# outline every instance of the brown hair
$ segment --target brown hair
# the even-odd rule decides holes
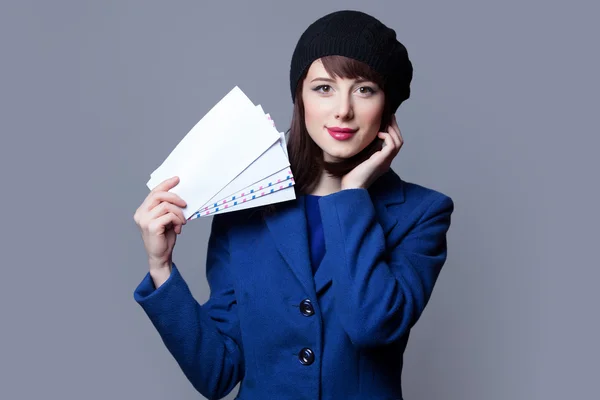
[[[342,177],[358,165],[369,158],[372,154],[381,149],[382,140],[377,138],[359,153],[340,162],[333,163],[324,161],[322,149],[313,141],[308,132],[305,123],[304,106],[302,96],[303,83],[308,71],[308,67],[297,82],[294,106],[287,147],[291,166],[295,181],[295,189],[297,194],[306,194],[311,191],[318,182],[321,174],[324,170],[329,174],[336,177]],[[366,64],[353,59],[341,56],[334,55],[321,58],[324,68],[330,76],[352,79],[361,78],[375,82],[385,92],[385,104],[381,122],[380,131],[385,130],[390,123],[392,116],[389,107],[390,102],[385,89],[385,83],[382,76],[374,71]]]

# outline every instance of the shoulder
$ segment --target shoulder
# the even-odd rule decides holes
[[[422,215],[428,212],[438,213],[441,212],[452,212],[454,208],[454,202],[450,196],[438,190],[419,184],[407,181],[401,178],[397,173],[390,169],[375,183],[373,188],[370,192],[374,201],[379,203],[385,207],[394,214],[418,214]]]
[[[214,215],[211,227],[211,232],[215,234],[220,234],[229,236],[234,232],[240,232],[248,234],[254,233],[256,229],[260,228],[263,217],[264,210],[263,207],[256,207],[247,209],[217,214]]]
[[[448,195],[438,190],[418,184],[411,182],[403,181],[406,201],[410,203],[415,202],[422,203],[420,202],[425,202],[429,204],[440,203],[451,203],[453,202],[452,198]]]
[[[233,212],[227,212],[214,215],[212,224],[214,229],[215,226],[222,227],[231,227],[242,224],[247,223],[258,217],[258,208],[250,208],[250,209],[231,211]]]

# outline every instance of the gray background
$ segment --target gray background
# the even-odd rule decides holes
[[[0,399],[200,399],[183,375],[140,307],[133,301],[133,291],[147,271],[145,252],[132,215],[148,193],[145,181],[190,128],[235,84],[270,113],[280,128],[287,128],[292,113],[288,83],[289,59],[298,38],[307,25],[326,13],[343,8],[358,8],[374,15],[393,28],[408,49],[415,68],[413,95],[396,114],[406,143],[392,166],[404,179],[440,190],[454,198],[456,207],[449,237],[449,258],[430,303],[410,339],[404,375],[405,399],[590,399],[598,395],[600,323],[598,317],[598,144],[599,78],[597,7],[593,1],[397,1],[391,2],[223,1],[2,1],[0,4],[1,205],[2,211],[0,315]],[[174,257],[198,301],[203,302],[209,297],[204,275],[204,260],[210,220],[201,219],[189,224],[178,240]]]

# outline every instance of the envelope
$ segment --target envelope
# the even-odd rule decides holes
[[[217,212],[218,204],[244,192],[257,190],[261,191],[261,196],[248,197],[245,192],[243,204],[228,205],[227,211],[260,206],[270,203],[295,199],[294,182],[286,149],[285,136],[282,132],[278,132],[269,114],[265,114],[261,106],[255,106],[249,98],[236,86],[221,100],[194,126],[156,170],[151,173],[147,186],[151,190],[166,179],[178,175],[181,181],[169,191],[180,196],[188,205],[182,209],[185,219],[193,219],[192,217],[211,215]],[[263,194],[261,187],[268,183],[280,185]],[[280,183],[286,179],[287,188]],[[224,210],[221,206],[219,212]]]

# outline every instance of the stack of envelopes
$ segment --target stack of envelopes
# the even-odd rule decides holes
[[[173,176],[179,176],[180,182],[170,191],[181,197],[188,205],[182,209],[185,218],[189,220],[195,218],[282,202],[295,199],[294,182],[288,157],[284,133],[278,132],[269,114],[265,114],[261,106],[255,104],[236,86],[203,117],[180,142],[161,165],[152,174],[147,186],[151,190],[163,181]]]

